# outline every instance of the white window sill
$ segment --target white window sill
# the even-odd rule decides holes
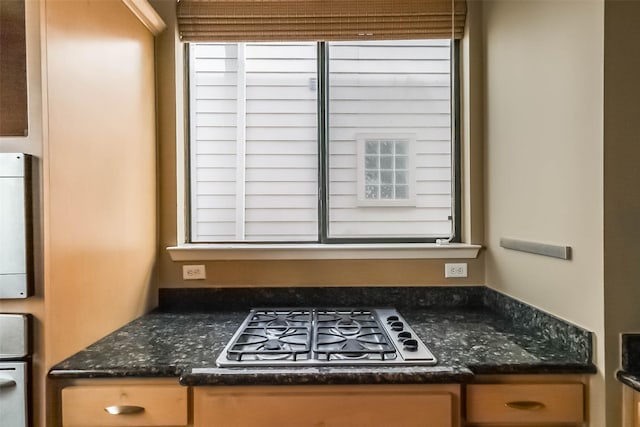
[[[248,260],[302,260],[325,259],[467,259],[476,258],[481,248],[480,245],[457,243],[445,244],[423,243],[413,244],[342,244],[338,245],[322,244],[186,244],[167,248],[172,261]]]

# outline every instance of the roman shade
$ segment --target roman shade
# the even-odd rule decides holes
[[[178,0],[177,7],[178,26],[181,40],[190,42],[203,41],[237,42],[242,41],[321,41],[358,40],[379,40],[453,38],[459,39],[463,37],[466,14],[466,0]]]

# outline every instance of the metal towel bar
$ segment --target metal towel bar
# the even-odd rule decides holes
[[[535,242],[526,241],[508,238],[500,238],[500,246],[504,248],[529,253],[551,257],[567,260],[571,260],[571,246],[566,246],[554,245]]]

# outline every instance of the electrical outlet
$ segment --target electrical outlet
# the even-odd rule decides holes
[[[467,263],[445,263],[445,278],[452,278],[467,277]]]
[[[206,271],[204,265],[183,265],[183,280],[197,280],[206,279]]]

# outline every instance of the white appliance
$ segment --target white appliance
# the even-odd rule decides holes
[[[0,153],[0,299],[25,298],[32,294],[33,284],[33,251],[32,234],[33,227],[31,193],[32,182],[31,177],[31,156],[20,153]]]
[[[29,354],[29,316],[22,314],[0,314],[0,426],[5,427],[27,427],[29,422],[28,409],[28,378],[29,364],[28,360]]]

